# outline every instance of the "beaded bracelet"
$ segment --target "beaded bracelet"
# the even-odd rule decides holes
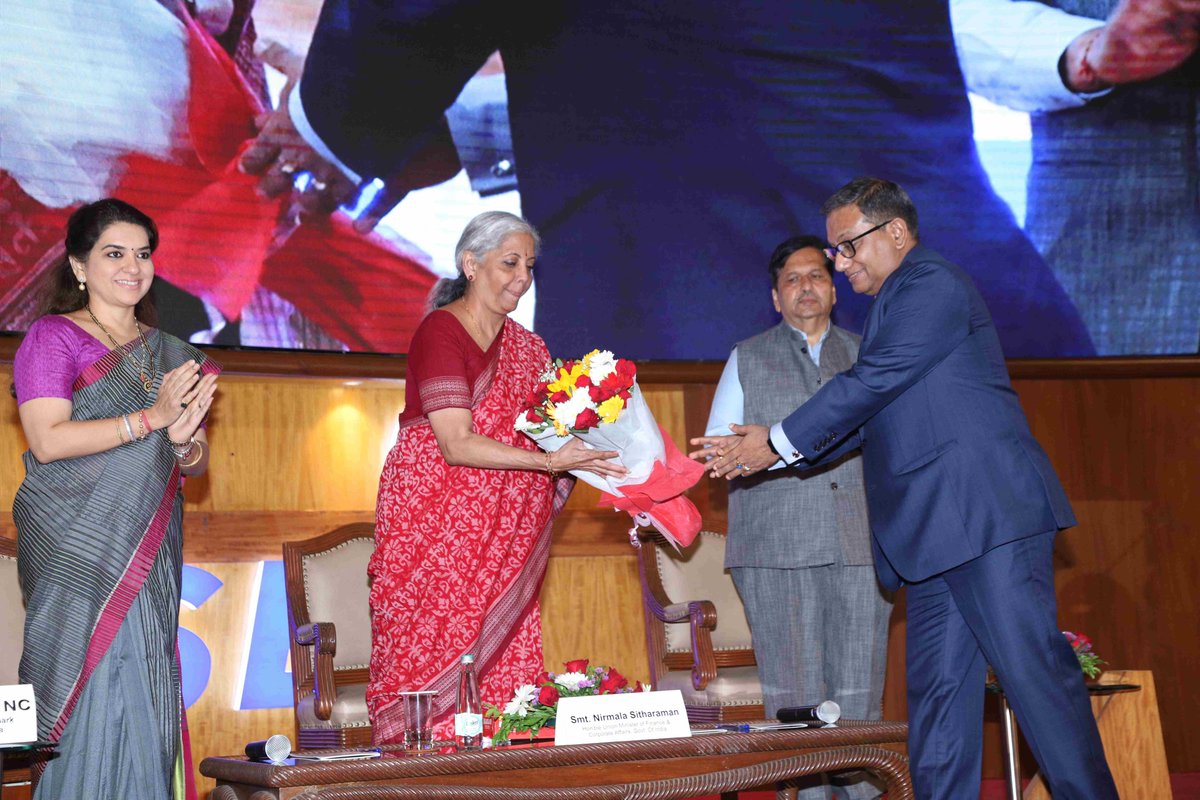
[[[140,427],[144,427],[147,435],[154,430],[149,421],[144,409],[139,411],[139,417]]]
[[[177,458],[184,459],[191,454],[193,447],[197,444],[193,435],[188,441],[180,443],[167,438],[173,453]]]

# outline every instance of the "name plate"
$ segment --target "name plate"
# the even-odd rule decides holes
[[[0,687],[0,744],[17,744],[37,741],[37,719],[35,699],[32,685],[9,685]]]
[[[561,698],[557,706],[555,734],[555,745],[563,745],[689,737],[691,733],[680,690],[671,690]]]

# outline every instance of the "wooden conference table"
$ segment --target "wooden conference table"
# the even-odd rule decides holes
[[[207,757],[200,766],[201,773],[218,781],[210,800],[390,800],[394,798],[451,798],[501,800],[573,800],[577,798],[683,798],[741,790],[821,772],[861,768],[876,774],[887,784],[890,800],[910,800],[913,796],[906,758],[901,753],[908,729],[904,723],[843,721],[837,727],[697,735],[690,738],[566,746],[502,749],[449,754],[394,755],[386,750],[382,759],[278,764],[255,763],[239,757]]]

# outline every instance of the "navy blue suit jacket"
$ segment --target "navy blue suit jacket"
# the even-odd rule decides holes
[[[966,562],[1005,542],[1076,524],[1067,497],[1044,451],[1033,437],[1008,376],[1002,348],[988,310],[967,274],[931,250],[919,244],[884,282],[868,314],[858,360],[851,369],[838,375],[782,423],[784,432],[809,463],[819,463],[861,445],[876,564],[881,581],[890,588],[929,577]]]
[[[401,169],[471,76],[497,48],[503,56],[522,212],[541,230],[544,246],[537,271],[536,328],[554,353],[569,357],[600,346],[630,358],[725,358],[730,344],[776,324],[779,319],[762,299],[772,246],[801,230],[823,230],[819,207],[835,188],[861,174],[879,175],[903,184],[923,213],[922,231],[967,268],[997,313],[1009,356],[1076,355],[1093,352],[1086,332],[1066,295],[988,183],[975,151],[970,114],[944,0],[766,3],[756,0],[692,0],[686,3],[609,2],[501,3],[476,0],[325,0],[300,85],[306,116],[328,147],[360,175],[383,178]],[[869,306],[842,282],[837,324],[859,331]]]

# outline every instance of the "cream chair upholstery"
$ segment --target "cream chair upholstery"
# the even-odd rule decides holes
[[[0,537],[0,631],[0,685],[18,684],[18,668],[23,649],[23,631],[25,619],[25,611],[17,573],[16,558],[17,546],[14,540]],[[27,755],[5,758],[5,768],[1,779],[4,797],[28,796],[30,783]]]
[[[23,631],[25,619],[24,605],[18,580],[16,560],[16,542],[10,539],[0,537],[0,609],[4,609],[0,616],[0,685],[12,685],[18,683],[18,669],[23,647]]]
[[[0,608],[4,609],[4,613],[0,614],[0,686],[10,686],[17,683],[17,667],[20,662],[20,651],[24,647],[25,633],[25,603],[20,595],[20,584],[17,580],[17,542],[0,536]]]
[[[657,534],[641,533],[641,556],[639,561],[648,651],[654,689],[681,689],[691,722],[711,722],[761,719],[764,713],[762,697],[746,614],[730,575],[724,569],[725,535],[702,530],[691,546],[678,552]]]
[[[313,539],[283,544],[283,553],[289,618],[297,745],[300,749],[367,745],[372,741],[365,699],[371,643],[367,566],[374,549],[373,526],[366,523],[348,525]]]

